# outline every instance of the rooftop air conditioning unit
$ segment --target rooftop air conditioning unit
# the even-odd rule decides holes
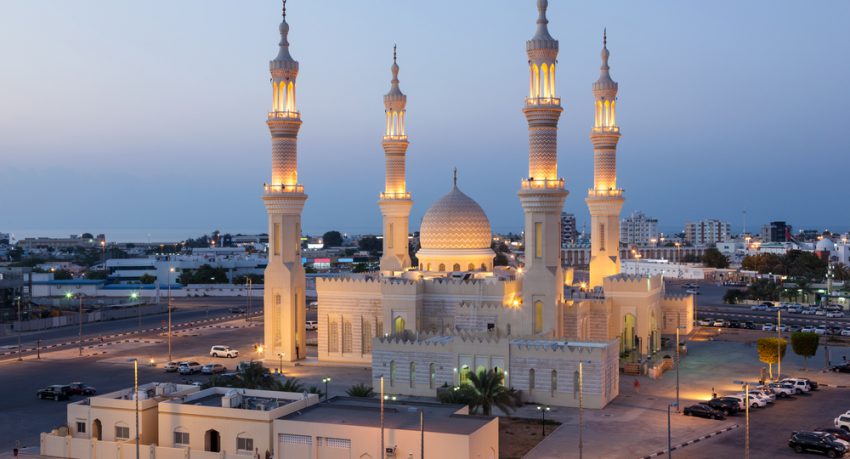
[[[385,450],[385,456],[388,458],[392,458],[396,457],[396,452],[397,446],[393,446],[391,447],[386,447]]]

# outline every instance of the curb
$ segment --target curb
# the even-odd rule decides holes
[[[732,430],[741,427],[737,424],[735,424],[730,426],[695,439],[682,443],[671,446],[671,452],[721,434]],[[641,459],[648,459],[668,454],[666,450],[662,450],[651,454],[647,455],[641,457]]]
[[[837,388],[842,389],[846,389],[850,388],[850,385],[841,385],[823,384],[819,383],[818,386],[821,387]]]

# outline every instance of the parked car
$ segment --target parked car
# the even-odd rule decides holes
[[[774,307],[774,303],[770,302],[762,302],[761,305],[769,308],[773,308]]]
[[[755,389],[749,391],[749,394],[755,396],[756,398],[760,398],[765,401],[766,404],[774,403],[776,399],[776,395],[772,393],[769,394],[764,391]]]
[[[801,332],[808,333],[814,333],[815,327],[813,326],[804,326],[803,328],[802,326]]]
[[[835,428],[838,428],[850,432],[850,412],[843,413],[845,414],[840,415],[834,419],[834,424]]]
[[[788,332],[790,328],[789,327],[788,325],[783,324],[776,326],[775,330],[779,332]]]
[[[744,327],[741,327],[751,330],[755,330],[757,329],[757,325],[752,321],[747,321],[744,323]]]
[[[828,332],[827,331],[826,327],[822,326],[818,326],[814,328],[813,332],[819,335],[824,335]]]
[[[245,314],[247,310],[243,307],[230,307],[228,311],[233,314]]]
[[[177,372],[179,367],[178,363],[173,361],[169,361],[164,364],[163,367],[166,372]]]
[[[713,322],[712,326],[715,327],[729,327],[730,322],[728,320],[718,319]]]
[[[306,321],[305,327],[307,331],[317,330],[318,328],[318,322],[316,321]]]
[[[762,331],[776,331],[775,329],[775,325],[770,323],[767,323],[762,325]]]
[[[203,366],[201,370],[201,374],[216,374],[223,373],[227,371],[226,367],[221,364],[217,363],[210,363]]]
[[[850,336],[850,327],[846,327],[842,329],[840,335],[843,336]]]
[[[798,332],[800,332],[802,327],[798,325],[792,325],[788,327],[788,331],[793,333]]]
[[[817,309],[814,315],[819,316],[826,316],[827,312],[826,310],[822,309]]]
[[[791,384],[794,388],[796,394],[809,393],[812,389],[809,384],[806,380],[794,378],[786,378],[780,381],[782,383],[786,383]]]
[[[818,452],[824,454],[832,458],[841,457],[845,455],[847,451],[847,447],[829,434],[818,432],[794,432],[788,442],[789,447],[793,448],[795,452],[800,453],[807,451]]]
[[[752,408],[758,408],[765,407],[768,403],[764,400],[756,397],[752,395],[746,395],[742,393],[738,394],[733,394],[728,396],[740,400],[742,407],[745,402]]]
[[[834,311],[832,312],[828,312],[826,315],[826,317],[831,318],[840,318],[844,317],[844,313],[839,311]]]
[[[688,294],[697,295],[701,294],[699,292],[699,290],[691,288],[689,289],[687,289],[686,292]]]
[[[753,311],[764,311],[765,309],[766,308],[762,305],[754,305],[749,308]]]
[[[726,398],[715,398],[705,403],[705,404],[716,410],[720,411],[726,416],[730,415],[735,414],[740,411],[740,406],[738,400],[734,399]]]
[[[820,429],[815,429],[815,431],[829,434],[840,440],[847,442],[850,442],[850,431],[839,428],[822,428]]]
[[[729,328],[743,328],[743,323],[739,321],[735,320],[731,320],[730,322],[729,320]]]
[[[801,310],[801,314],[804,315],[815,315],[816,311],[816,309],[812,308],[804,308]]]
[[[704,418],[720,420],[725,419],[724,413],[720,411],[713,408],[706,404],[697,404],[684,408],[684,415],[689,416],[704,417]]]
[[[65,400],[69,399],[70,395],[70,386],[66,385],[52,385],[45,388],[41,389],[37,391],[37,398],[42,399],[51,399],[56,401]]]
[[[179,364],[178,373],[183,375],[196,373],[201,371],[202,367],[200,363],[193,361],[189,361],[185,362],[182,362]]]
[[[771,383],[767,386],[775,393],[777,397],[782,398],[792,396],[797,392],[792,384],[784,383],[778,382],[780,383]]]
[[[711,325],[713,321],[710,319],[698,319],[697,321],[697,325],[700,326],[711,326]]]
[[[845,363],[837,365],[831,367],[830,370],[835,372],[846,373],[850,373],[850,363]]]
[[[210,350],[209,355],[213,357],[218,357],[235,358],[239,356],[238,350],[230,348],[229,346],[221,345],[213,345]]]
[[[808,378],[796,378],[805,381],[809,386],[812,391],[817,391],[819,387],[818,383],[815,381]]]
[[[71,394],[78,395],[91,396],[96,394],[96,389],[90,385],[80,382],[73,382],[68,386]]]

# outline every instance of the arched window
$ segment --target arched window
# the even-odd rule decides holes
[[[467,270],[470,271],[475,271],[475,265],[473,263],[469,263],[467,267]]]
[[[540,82],[539,84],[540,76],[538,65],[534,64],[532,66],[532,98],[540,98]]]
[[[535,389],[535,383],[536,385],[535,376],[535,371],[532,367],[532,369],[529,369],[528,378],[528,385],[529,391],[531,391]]]
[[[481,266],[481,271],[486,271],[487,269],[486,265],[482,263]]]
[[[343,329],[342,352],[345,353],[352,353],[352,343],[353,339],[352,324],[348,319],[343,322]]]
[[[453,266],[453,271],[455,271],[456,272],[461,270],[460,264],[456,263]]]
[[[611,109],[610,122],[610,126],[616,126],[616,111],[615,109],[616,101],[611,101]]]
[[[328,353],[335,353],[339,352],[339,326],[338,321],[334,320],[329,322],[328,333]]]
[[[554,398],[555,393],[557,390],[557,385],[558,387],[557,380],[557,372],[556,370],[552,370],[551,375],[551,385],[550,383],[551,390],[551,394]]]
[[[556,94],[555,91],[555,65],[554,63],[550,65],[549,82],[549,96],[554,98]]]
[[[431,271],[431,265],[429,262],[426,267],[426,271]]]
[[[541,65],[542,72],[541,70],[542,77],[541,79],[543,87],[541,92],[544,98],[549,98],[549,78],[547,65],[545,63]]]
[[[438,271],[443,272],[445,271],[445,264],[441,263],[440,265],[439,263]]]
[[[543,302],[540,300],[536,300],[534,303],[534,308],[533,327],[534,333],[541,333],[543,329]]]
[[[396,334],[400,334],[404,332],[405,328],[405,321],[403,317],[399,316],[397,316],[394,320],[394,333]]]
[[[390,386],[394,386],[395,382],[395,373],[396,365],[394,360],[390,361]]]
[[[409,384],[411,389],[415,388],[416,372],[416,363],[411,361],[409,365]]]
[[[459,382],[461,385],[466,384],[468,383],[469,371],[470,373],[469,365],[463,365],[461,368],[460,373],[460,377]]]
[[[361,348],[363,354],[367,354],[371,353],[372,349],[372,330],[371,323],[367,320],[363,320],[361,333],[362,337],[362,341]]]
[[[435,363],[430,363],[429,366],[429,388],[434,389],[436,386],[436,367]]]

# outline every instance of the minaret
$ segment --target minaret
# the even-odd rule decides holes
[[[385,155],[386,168],[385,189],[380,195],[379,205],[383,220],[383,254],[380,261],[380,269],[384,272],[402,271],[410,267],[411,263],[408,248],[409,215],[413,202],[406,188],[405,165],[408,141],[405,129],[406,96],[400,90],[398,77],[399,67],[396,60],[396,49],[394,45],[392,72],[393,77],[390,90],[384,97],[386,120],[386,129],[382,144]]]
[[[604,278],[620,273],[620,213],[624,201],[623,190],[617,187],[616,176],[616,148],[621,134],[616,122],[616,104],[618,84],[612,80],[609,73],[607,39],[607,30],[603,35],[603,41],[601,75],[591,88],[595,99],[595,120],[590,136],[594,149],[594,186],[589,191],[586,200],[591,216],[590,288],[601,286]]]
[[[560,215],[568,193],[564,187],[564,180],[557,175],[557,128],[562,109],[555,90],[555,73],[558,51],[558,41],[551,37],[548,31],[546,14],[548,0],[537,0],[538,14],[536,35],[527,42],[527,49],[530,78],[529,96],[526,101],[523,111],[527,119],[529,132],[529,168],[528,177],[523,179],[518,194],[524,211],[525,241],[525,270],[522,287],[523,307],[532,311],[530,323],[526,324],[528,333],[561,336],[560,327],[556,320],[557,304],[563,301],[563,289],[564,277],[561,259],[560,232]]]
[[[289,362],[305,358],[306,354],[305,329],[305,275],[301,260],[301,213],[307,197],[297,179],[297,136],[302,122],[296,107],[296,80],[299,68],[298,63],[290,55],[288,38],[289,26],[286,21],[286,0],[283,0],[283,20],[280,25],[281,40],[277,57],[270,62],[271,80],[273,88],[273,108],[268,114],[267,124],[272,136],[272,172],[271,183],[265,185],[263,199],[269,217],[269,251],[264,284],[264,359],[276,362],[283,360]]]

